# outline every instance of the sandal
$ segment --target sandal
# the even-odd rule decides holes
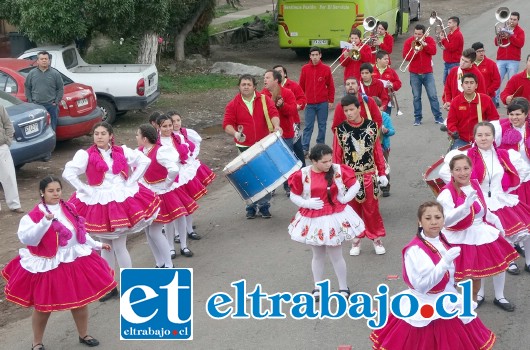
[[[45,348],[43,344],[41,343],[39,343],[35,345],[32,344],[31,350],[45,350]]]
[[[320,291],[319,289],[315,289],[311,292],[315,301],[315,302],[319,302],[320,298]]]
[[[79,335],[79,342],[86,345],[90,347],[98,346],[99,345],[99,341],[91,336],[89,335],[84,336],[86,337],[80,337]],[[88,339],[86,338],[91,337]]]
[[[351,293],[349,287],[345,290],[338,290],[338,293],[342,294],[346,299],[348,299]]]

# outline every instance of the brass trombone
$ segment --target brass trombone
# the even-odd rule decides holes
[[[443,20],[438,16],[436,11],[432,11],[431,14],[429,21],[431,26],[435,25],[435,32],[436,40],[438,45],[441,49],[445,49],[444,45],[442,43],[443,38],[447,39],[449,42],[448,36],[446,30],[449,27],[443,25]]]
[[[499,7],[495,13],[495,16],[497,21],[495,25],[495,33],[498,46],[504,48],[510,45],[510,41],[509,36],[513,34],[513,30],[507,23],[509,19],[511,14],[510,10],[506,7]],[[507,37],[508,42],[502,45],[502,40]]]
[[[419,51],[423,50],[423,44],[425,40],[425,38],[429,35],[431,27],[428,27],[425,32],[421,38],[412,42],[412,46],[411,47],[405,56],[405,57],[399,68],[399,69],[402,73],[406,72],[411,62]],[[407,58],[408,58],[411,51],[413,51],[413,55],[405,66],[403,65],[407,62]]]

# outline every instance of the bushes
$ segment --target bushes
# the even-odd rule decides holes
[[[136,64],[139,44],[138,38],[132,37],[125,40],[124,39],[120,45],[120,38],[111,40],[113,41],[107,45],[99,44],[94,45],[93,49],[89,49],[84,58],[88,63],[95,64]]]

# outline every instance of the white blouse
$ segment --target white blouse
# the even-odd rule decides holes
[[[151,184],[146,182],[143,176],[140,180],[140,184],[141,183],[153,191],[158,194],[163,194],[169,192],[178,187],[177,183],[174,181],[179,173],[179,167],[175,160],[178,159],[178,153],[173,147],[161,146],[157,152],[156,158],[157,162],[168,170],[168,174],[166,180],[162,182]],[[143,153],[147,155],[150,149],[144,148]]]
[[[196,176],[200,163],[197,159],[191,156],[186,160],[185,164],[182,164],[179,160],[178,152],[176,152],[177,156],[174,161],[178,164],[179,168],[178,187],[186,184]],[[161,145],[169,147],[176,150],[171,137],[164,137],[160,136]],[[188,145],[184,140],[183,135],[175,133],[176,136],[179,137],[182,143]]]
[[[68,241],[67,246],[59,246],[57,254],[53,257],[49,258],[39,257],[34,255],[26,248],[19,249],[20,261],[22,267],[26,270],[32,273],[40,273],[49,271],[58,267],[60,263],[68,263],[73,262],[76,258],[90,255],[93,249],[102,250],[102,243],[97,242],[88,235],[86,235],[86,244],[81,244],[77,241],[76,230],[64,214],[60,204],[48,205],[50,212],[67,228],[72,232],[72,236]],[[52,220],[48,220],[45,216],[37,223],[32,222],[34,221],[26,214],[20,221],[17,234],[22,243],[31,246],[37,246],[52,224]],[[39,208],[46,216],[47,212],[42,203],[38,205]]]

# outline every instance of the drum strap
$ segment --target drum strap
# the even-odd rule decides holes
[[[274,128],[270,119],[266,102],[266,97],[263,93],[261,96],[261,100],[263,108],[264,115],[266,120],[269,131],[272,132],[274,131]]]
[[[482,112],[481,100],[480,93],[477,92],[478,100],[477,110],[478,120],[479,123],[483,121]]]

